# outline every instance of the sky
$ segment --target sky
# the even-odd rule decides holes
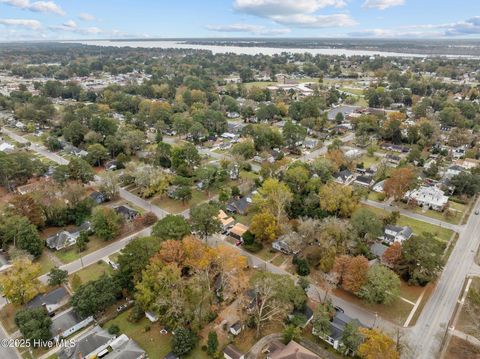
[[[386,38],[480,38],[480,0],[263,0],[53,0],[0,0],[0,41],[87,39],[197,37],[347,37]]]

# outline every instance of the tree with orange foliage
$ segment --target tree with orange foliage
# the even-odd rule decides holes
[[[175,263],[182,267],[185,260],[185,253],[183,249],[183,245],[181,241],[175,240],[167,240],[162,243],[160,249],[158,256],[166,263]]]
[[[415,177],[415,173],[411,167],[406,167],[400,168],[394,170],[389,178],[385,182],[384,188],[384,192],[390,197],[394,197],[395,200],[401,200],[407,191],[412,187]]]
[[[328,151],[325,157],[327,158],[334,167],[336,172],[337,171],[341,168],[340,167],[347,164],[347,161],[343,152],[341,149],[335,149]]]
[[[395,242],[385,251],[382,257],[382,260],[387,264],[393,268],[397,266],[399,263],[401,259],[402,255],[402,246],[400,242]]]
[[[396,345],[393,339],[379,331],[374,329],[361,328],[360,331],[364,336],[365,340],[358,348],[358,353],[361,358],[368,359],[399,359],[400,355],[396,348]]]
[[[338,257],[333,270],[339,275],[339,283],[344,289],[353,293],[357,293],[367,280],[368,264],[368,260],[363,256],[358,256],[354,257],[343,255]]]

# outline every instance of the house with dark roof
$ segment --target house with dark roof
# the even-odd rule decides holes
[[[49,249],[59,250],[75,245],[77,240],[80,235],[82,231],[89,233],[93,232],[92,231],[92,226],[90,222],[86,220],[83,224],[73,231],[68,231],[64,230],[57,233],[51,236],[46,239],[46,244]]]
[[[246,215],[252,203],[252,198],[249,196],[245,196],[238,199],[235,199],[231,201],[227,204],[226,209],[228,212],[242,215]]]
[[[96,191],[93,192],[88,196],[98,205],[103,203],[107,201],[106,195],[104,193]]]
[[[343,185],[347,185],[351,184],[354,180],[355,178],[353,174],[348,170],[343,170],[333,175],[334,179],[334,181],[338,183]]]
[[[295,341],[291,340],[287,345],[281,345],[277,344],[277,349],[267,354],[267,359],[321,359],[321,357],[301,345]]]
[[[354,184],[364,187],[369,187],[374,183],[374,179],[373,176],[365,175],[360,175],[355,178]]]
[[[58,359],[67,359],[90,358],[98,357],[98,354],[108,348],[109,344],[114,338],[114,336],[110,334],[99,326],[95,326],[75,340],[73,345],[63,347],[58,353]]]
[[[402,226],[388,225],[385,228],[383,237],[383,241],[387,243],[392,244],[396,242],[400,242],[401,243],[408,239],[412,237],[413,233],[413,231],[410,227],[406,226]]]
[[[114,208],[115,212],[120,215],[126,220],[129,221],[133,220],[137,217],[139,216],[139,212],[125,205],[121,205]]]
[[[142,359],[147,358],[147,354],[135,341],[124,334],[122,334],[112,341],[111,341],[108,348],[103,351],[108,351],[108,355],[106,355],[106,358],[111,359]],[[98,357],[102,357],[101,354],[103,353],[99,353]]]
[[[52,324],[50,328],[50,332],[54,340],[57,341],[62,338],[66,338],[75,333],[88,326],[94,322],[93,315],[83,319],[71,308],[57,315],[52,318]]]
[[[244,359],[244,354],[236,347],[232,344],[230,344],[224,349],[223,354],[224,358],[227,359]]]
[[[295,232],[291,232],[282,236],[278,239],[272,243],[272,249],[276,250],[283,253],[287,255],[295,254],[299,253],[302,248],[302,242],[299,237],[299,235]]]
[[[31,301],[26,304],[26,307],[30,309],[42,307],[46,309],[49,314],[54,312],[61,307],[67,304],[70,298],[69,292],[62,286],[46,293],[40,294],[34,297]]]
[[[312,334],[316,335],[328,343],[332,346],[337,350],[340,349],[343,345],[341,341],[342,339],[343,333],[347,324],[353,323],[360,327],[366,327],[358,319],[354,319],[342,312],[336,311],[334,316],[330,323],[330,334],[320,333],[316,332],[314,327],[312,330]]]

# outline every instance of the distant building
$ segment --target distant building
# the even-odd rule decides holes
[[[295,232],[291,232],[282,236],[278,239],[272,243],[272,248],[287,255],[296,254],[300,252],[302,242],[299,238],[298,234]]]
[[[355,178],[353,174],[348,170],[343,170],[333,175],[334,179],[334,181],[338,183],[343,185],[347,185],[351,184],[354,180]]]
[[[224,349],[223,353],[224,355],[224,359],[244,359],[244,354],[236,347],[232,344],[230,344]]]
[[[70,298],[70,296],[65,287],[61,286],[62,287],[57,288],[46,293],[40,294],[34,297],[31,301],[26,304],[26,307],[30,309],[44,307],[49,314],[54,312],[61,307],[67,304]]]
[[[232,237],[238,240],[241,240],[243,235],[247,230],[248,232],[248,227],[240,223],[237,223],[230,229],[229,234]]]
[[[291,340],[287,346],[280,342],[275,345],[275,349],[271,352],[267,354],[267,359],[321,359],[321,357],[304,347],[295,341]]]
[[[242,215],[246,215],[252,203],[252,200],[250,196],[245,196],[238,199],[235,199],[231,201],[227,204],[226,209],[228,212]]]

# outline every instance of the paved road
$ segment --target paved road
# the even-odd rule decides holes
[[[408,340],[412,350],[410,357],[417,359],[430,359],[437,358],[442,342],[459,297],[466,277],[469,273],[474,263],[475,257],[480,244],[480,215],[471,214],[465,227],[461,232],[459,238],[441,275],[438,281],[435,291],[427,303],[418,319],[416,325],[408,332]],[[474,208],[478,207],[480,200],[478,200]]]
[[[391,205],[384,203],[380,203],[372,200],[363,200],[360,202],[389,212],[395,211],[399,211],[402,215],[428,223],[442,227],[450,229],[456,232],[460,232],[462,230],[463,226],[453,224],[439,220],[423,215],[416,213]]]
[[[69,274],[75,273],[83,268],[95,263],[123,249],[129,242],[135,238],[140,237],[149,236],[151,233],[151,226],[140,231],[123,238],[108,245],[92,253],[83,256],[82,258],[69,263],[59,267],[64,270],[67,270]],[[38,278],[44,283],[46,283],[49,277],[45,274]]]
[[[14,348],[0,346],[0,358],[3,359],[17,359],[21,358],[21,357],[18,351]],[[0,342],[4,340],[5,339],[9,339],[9,337],[2,326],[0,324]]]

